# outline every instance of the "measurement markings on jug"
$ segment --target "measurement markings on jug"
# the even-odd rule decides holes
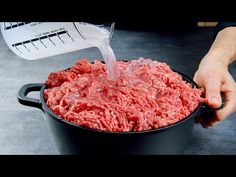
[[[57,32],[57,36],[64,45],[65,43],[58,34]]]
[[[11,24],[8,26],[7,27],[5,21],[4,24],[4,29],[7,30],[8,30],[18,27],[29,24],[30,23],[32,22],[19,22],[21,23],[17,22],[15,23],[17,24],[12,25],[12,22],[8,22]]]
[[[31,51],[25,46],[26,42],[24,42],[22,43],[25,48],[29,53]],[[27,41],[27,43],[28,43],[28,42]]]
[[[15,47],[17,51],[21,53],[22,55],[22,51],[20,51],[18,47],[15,45],[12,46]]]
[[[33,42],[35,41],[31,40],[30,39],[31,44],[38,50],[38,46],[37,48]]]
[[[70,37],[73,42],[74,42],[74,40],[70,35],[67,30],[66,32],[69,37]]]
[[[30,40],[25,41],[13,44],[11,45],[14,47],[21,45],[24,45],[24,46],[27,50],[28,51],[30,52],[30,50],[23,44],[31,43],[35,48],[36,49],[38,50],[39,48],[36,46],[35,46],[34,42],[39,41],[40,41],[41,45],[42,44],[46,49],[47,47],[43,41],[45,39],[49,39],[49,40],[55,47],[56,45],[52,40],[52,39],[50,38],[55,37],[57,36],[64,45],[65,43],[60,36],[60,35],[65,34],[67,34],[70,38],[73,42],[74,41],[72,37],[71,37],[67,31],[62,31],[48,35],[35,38],[34,38]]]
[[[51,37],[53,37],[57,35],[55,32],[54,34],[52,34],[48,35],[48,38],[55,47],[56,45],[51,39]]]
[[[43,43],[41,39],[39,37],[39,40],[44,47],[47,48],[47,46]]]

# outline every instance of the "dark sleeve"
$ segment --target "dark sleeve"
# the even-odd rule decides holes
[[[218,32],[227,27],[234,26],[236,27],[236,22],[219,22],[216,27],[214,32],[213,39],[215,39],[215,38],[218,33]]]

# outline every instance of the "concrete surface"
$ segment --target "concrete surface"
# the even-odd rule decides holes
[[[0,154],[58,154],[54,144],[51,133],[44,116],[43,112],[35,108],[24,106],[18,103],[16,95],[20,87],[25,84],[36,82],[44,82],[50,72],[66,68],[74,64],[78,58],[85,57],[91,60],[97,58],[101,59],[101,55],[96,48],[92,48],[47,58],[42,60],[30,61],[22,59],[15,55],[7,46],[0,34],[0,125]],[[200,29],[200,30],[181,33],[147,32],[116,30],[112,39],[112,46],[118,59],[132,59],[141,57],[151,58],[166,62],[174,68],[191,77],[192,77],[198,66],[199,61],[204,55],[210,46],[213,29]],[[204,129],[198,125],[195,126],[188,146],[183,154],[236,154],[236,114],[233,114],[227,119],[215,127],[210,129]],[[230,68],[232,74],[236,79],[236,64],[232,64]],[[29,96],[36,97],[39,95],[35,93]]]

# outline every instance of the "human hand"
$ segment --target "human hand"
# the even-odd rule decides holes
[[[223,120],[231,114],[236,111],[236,85],[234,80],[228,70],[228,66],[221,59],[226,56],[223,51],[217,50],[218,51],[209,52],[202,60],[197,71],[194,76],[194,81],[205,90],[205,95],[208,100],[207,104],[213,108],[217,108],[221,106],[222,102],[221,95],[221,91],[225,96],[225,100],[226,104],[224,108],[215,112],[211,117],[206,117],[202,116],[196,119],[196,123],[199,123],[205,128],[213,127],[218,123]]]

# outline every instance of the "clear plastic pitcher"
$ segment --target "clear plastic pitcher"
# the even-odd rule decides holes
[[[14,53],[22,58],[30,60],[34,60],[51,56],[65,53],[83,49],[93,47],[98,47],[96,41],[100,41],[111,37],[114,29],[114,22],[111,26],[111,30],[107,30],[105,27],[82,22],[19,22],[4,22],[0,24],[3,37],[9,47]]]

